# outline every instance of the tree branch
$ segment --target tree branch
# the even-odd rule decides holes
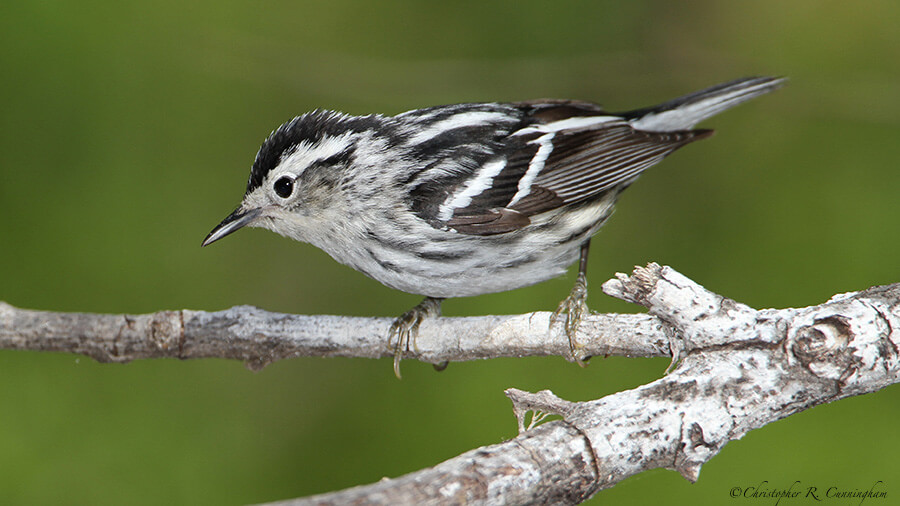
[[[473,450],[428,469],[365,486],[280,504],[304,504],[465,502],[470,503],[575,503],[640,472],[659,467],[674,469],[694,482],[702,466],[727,444],[754,429],[819,404],[874,391],[899,382],[900,378],[900,283],[836,296],[824,304],[800,309],[756,310],[711,292],[668,267],[651,264],[605,283],[605,293],[648,307],[649,315],[592,315],[579,329],[586,353],[651,356],[668,355],[672,347],[680,360],[672,373],[652,383],[594,401],[568,402],[547,391],[533,393],[507,389],[520,425],[520,435],[510,441]],[[75,314],[28,311],[0,303],[0,347],[79,352],[106,362],[165,356],[183,358],[216,357],[237,358],[257,367],[281,358],[303,355],[380,357],[392,355],[384,341],[391,319],[281,315],[243,306],[216,313],[175,311],[136,316]],[[422,324],[415,358],[432,362],[504,356],[567,354],[568,342],[557,327],[548,333],[548,312],[525,315],[436,319]],[[560,414],[564,420],[526,428],[526,412]]]
[[[393,319],[313,315],[293,315],[269,312],[250,306],[239,306],[216,312],[185,310],[136,315],[46,312],[20,309],[0,301],[0,349],[55,351],[83,354],[102,362],[122,362],[151,358],[222,358],[242,360],[254,370],[277,360],[302,356],[332,356],[378,358],[394,356],[386,338]],[[415,346],[403,357],[434,363],[490,358],[557,355],[566,357],[570,347],[559,323],[551,332],[548,311],[519,315],[429,319],[421,324]],[[668,340],[658,319],[648,315],[598,315],[585,316],[577,337],[588,355],[670,356]]]

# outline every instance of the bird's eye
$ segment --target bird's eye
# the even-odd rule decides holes
[[[282,177],[275,181],[274,186],[274,190],[277,195],[282,198],[286,198],[290,197],[293,191],[293,186],[294,182],[292,178],[286,177]]]

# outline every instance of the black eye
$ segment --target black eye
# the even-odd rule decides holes
[[[285,176],[278,179],[274,184],[274,190],[277,195],[282,198],[286,198],[290,197],[293,191],[293,185],[294,181],[290,178]]]

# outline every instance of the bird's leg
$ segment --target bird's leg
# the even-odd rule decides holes
[[[395,338],[394,351],[394,371],[397,378],[401,380],[400,362],[403,351],[409,351],[410,340],[414,347],[419,325],[427,318],[440,316],[442,298],[426,297],[423,301],[396,319],[390,327],[388,341],[389,345]]]
[[[580,345],[575,340],[577,328],[583,315],[589,312],[586,301],[588,294],[586,272],[590,240],[588,240],[581,247],[578,273],[575,284],[568,297],[562,301],[551,316],[550,323],[551,327],[555,325],[565,312],[564,330],[568,339],[573,359],[580,367],[586,367],[586,363],[579,354]]]

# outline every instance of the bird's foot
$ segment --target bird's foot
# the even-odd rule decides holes
[[[583,357],[580,350],[582,346],[576,342],[576,332],[579,324],[584,314],[588,314],[589,310],[586,301],[588,293],[586,276],[580,272],[577,278],[574,286],[568,297],[561,302],[558,307],[551,316],[550,323],[551,328],[557,324],[565,313],[564,330],[568,339],[573,360],[581,367],[586,367],[588,357]]]
[[[420,325],[426,318],[440,316],[441,298],[426,297],[423,301],[396,319],[392,324],[389,331],[388,341],[389,347],[393,341],[394,361],[394,372],[397,378],[401,380],[400,363],[403,351],[409,351],[410,341],[416,347],[415,342]]]

